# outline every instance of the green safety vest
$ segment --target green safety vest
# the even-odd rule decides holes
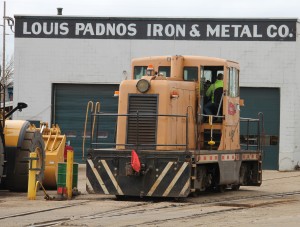
[[[222,87],[223,89],[223,80],[216,80],[214,84],[210,85],[210,86],[206,92],[206,96],[209,97],[211,97],[211,102],[214,103],[214,93],[215,89]]]

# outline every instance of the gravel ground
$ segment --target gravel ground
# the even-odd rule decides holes
[[[181,226],[254,226],[299,226],[300,220],[300,172],[291,172],[263,171],[263,183],[261,187],[242,187],[238,192],[228,190],[223,193],[206,193],[197,197],[190,197],[179,201],[169,200],[151,200],[139,199],[124,201],[117,201],[114,196],[94,195],[88,194],[85,189],[85,165],[79,165],[78,188],[82,194],[71,200],[53,201],[48,201],[44,199],[43,191],[39,191],[36,200],[32,201],[27,200],[27,193],[13,193],[5,191],[0,191],[0,226],[172,226],[176,225]],[[50,196],[57,196],[55,191],[48,191]]]

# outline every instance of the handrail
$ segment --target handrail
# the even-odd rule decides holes
[[[184,147],[187,145],[185,144],[158,144],[154,143],[156,144],[139,144],[139,146],[143,146],[143,147],[147,146],[151,147],[156,146],[179,146]],[[136,146],[136,144],[129,144],[127,143],[123,144],[111,143],[97,143],[94,142],[90,144],[93,145],[109,145],[124,146]]]
[[[136,117],[137,124],[136,127],[137,136],[136,140],[136,144],[130,144],[126,143],[122,144],[112,143],[93,142],[93,140],[91,140],[91,146],[104,145],[125,146],[130,146],[134,147],[138,150],[139,147],[143,147],[164,146],[174,146],[185,147],[187,151],[188,147],[188,125],[186,125],[186,143],[184,144],[155,144],[157,143],[151,144],[150,143],[144,144],[140,144],[139,141],[138,135],[139,130],[139,126],[138,122],[140,118],[151,117],[169,117],[186,118],[186,124],[188,124],[188,119],[189,115],[188,110],[185,115],[181,114],[174,115],[170,114],[156,114],[142,113],[138,111],[135,113],[126,114],[110,113],[100,113],[99,111],[97,114],[95,110],[94,114],[92,111],[91,116],[93,119],[97,116],[106,116],[127,117]]]
[[[84,160],[84,151],[85,147],[84,147],[85,145],[86,131],[88,116],[89,107],[91,112],[93,111],[93,102],[91,101],[89,101],[87,105],[86,114],[85,122],[84,127],[83,143],[82,148],[82,160]]]
[[[202,114],[198,114],[198,116],[207,117],[213,116],[211,117],[215,118],[225,118],[225,116],[212,115]]]
[[[260,121],[260,119],[252,118],[246,118],[240,117],[240,121],[244,121],[242,122],[247,121],[251,121],[255,122]]]
[[[158,116],[159,117],[163,116],[176,117],[186,117],[186,115],[179,115],[163,114],[147,114],[141,113],[139,112],[138,116],[154,117]],[[100,116],[119,116],[117,117],[122,116],[137,116],[137,114],[126,114],[110,113],[103,113],[93,114],[93,113],[90,115],[95,116],[93,115]]]
[[[96,120],[96,115],[94,115],[92,126],[91,140],[92,139],[93,141],[94,132],[94,128]],[[100,110],[100,102],[96,102],[94,113],[95,114],[97,114],[97,111],[99,114]]]
[[[259,111],[258,116],[261,123],[261,132],[260,137],[262,138],[262,142],[260,139],[260,147],[258,147],[262,150],[263,147],[262,147],[265,143],[265,139],[264,124],[264,115],[261,111],[260,113]],[[260,123],[259,125],[259,132],[260,130]]]
[[[91,139],[91,146],[105,145],[110,146],[110,145],[119,146],[131,146],[137,148],[142,147],[146,149],[148,148],[146,147],[160,146],[162,147],[167,146],[171,146],[186,147],[186,151],[188,148],[188,130],[189,112],[188,108],[187,111],[185,115],[183,114],[179,114],[175,115],[171,114],[159,114],[145,113],[137,111],[136,113],[123,114],[113,113],[100,113],[100,109],[99,111],[98,109],[93,112],[91,112],[91,117],[94,119],[98,116],[104,116],[127,117],[135,117],[137,122],[140,120],[141,118],[154,117],[178,117],[186,118],[186,143],[184,144],[160,144],[154,143],[140,144],[138,135],[139,135],[140,126],[138,122],[136,126],[136,133],[137,137],[135,143],[137,144],[130,144],[126,143],[122,144],[112,143],[95,142]],[[242,122],[246,122],[249,124],[252,122],[256,122],[258,125],[258,128],[260,123],[262,120],[260,116],[258,119],[252,118],[245,118],[241,117],[240,120]],[[249,129],[250,127],[248,124],[247,129],[247,144],[243,144],[247,146],[247,150],[254,145],[250,144],[249,143],[250,139],[249,134]],[[208,115],[201,114],[201,116],[210,116],[213,118],[224,118],[224,116]],[[257,142],[259,143],[255,145],[259,150],[261,147],[261,143],[260,138],[258,138]],[[259,137],[260,135],[260,130],[259,128],[257,132],[258,134],[255,136]],[[94,131],[95,129],[95,122],[94,120],[92,130]],[[94,135],[98,130],[96,128],[96,132],[94,132],[93,131],[92,138]],[[97,126],[99,123],[98,121]]]
[[[263,113],[259,113],[258,116],[258,118],[246,118],[240,117],[240,122],[242,122],[247,123],[246,130],[247,130],[246,139],[246,144],[243,144],[241,143],[242,146],[246,146],[246,149],[249,150],[249,147],[255,147],[260,150],[261,150],[261,134],[260,123],[263,122],[263,116],[261,120],[260,114],[262,114]],[[255,136],[252,138],[256,138],[257,142],[256,144],[250,144],[249,141],[250,141],[252,137],[250,139],[250,123],[254,123],[252,122],[256,122],[257,124],[256,128],[257,130],[256,134],[252,135]]]
[[[219,116],[220,112],[221,106],[223,102],[224,92],[226,91],[223,91],[222,94],[220,102],[218,106],[217,114],[215,115]]]

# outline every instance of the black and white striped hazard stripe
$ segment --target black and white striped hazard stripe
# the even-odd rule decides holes
[[[155,166],[154,170],[147,175],[140,177],[117,176],[112,165],[111,166],[109,161],[103,159],[99,160],[98,159],[95,165],[92,160],[88,158],[87,163],[87,191],[90,193],[95,193],[119,195],[127,195],[140,196],[143,191],[143,196],[176,197],[185,197],[190,193],[191,171],[189,162],[173,162],[173,161],[161,163],[160,166]],[[135,188],[138,191],[134,191]]]

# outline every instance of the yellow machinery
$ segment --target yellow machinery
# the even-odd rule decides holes
[[[56,188],[58,163],[60,162],[64,162],[64,154],[66,142],[66,136],[61,134],[61,131],[58,125],[54,125],[53,124],[51,128],[48,127],[48,123],[41,123],[41,128],[40,126],[39,130],[42,134],[42,137],[44,141],[45,145],[45,168],[43,184],[45,188],[51,189]]]
[[[27,191],[29,163],[29,157],[31,152],[37,152],[37,169],[36,180],[43,183],[44,187],[50,189],[56,189],[57,176],[58,162],[64,162],[64,155],[66,144],[66,136],[61,134],[61,131],[58,125],[54,125],[50,128],[48,127],[48,123],[41,123],[40,128],[36,128],[34,125],[30,125],[29,121],[19,120],[5,120],[5,126],[1,134],[0,141],[0,188],[15,191]]]
[[[4,104],[1,109],[0,140],[0,189],[7,189],[13,191],[27,191],[29,164],[29,155],[32,151],[37,153],[37,166],[36,179],[40,181],[43,179],[44,174],[45,160],[44,143],[41,135],[35,128],[31,126],[29,122],[24,120],[12,120],[8,119],[16,110],[20,111],[28,106],[24,103],[18,103],[17,107],[6,113]],[[1,84],[1,91],[3,91],[3,88]],[[4,94],[1,92],[0,97]]]

